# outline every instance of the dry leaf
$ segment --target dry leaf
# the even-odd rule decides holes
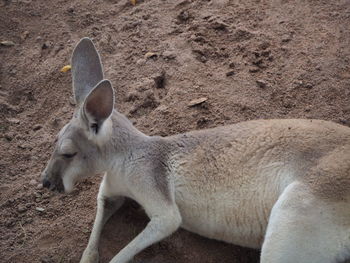
[[[153,58],[153,57],[157,57],[157,54],[153,52],[147,52],[144,56],[146,59]]]
[[[203,97],[201,98],[195,99],[191,101],[190,102],[188,105],[190,107],[192,107],[203,103],[209,99],[205,97]]]
[[[137,2],[137,0],[130,0],[131,4],[135,6]]]
[[[71,70],[71,65],[67,65],[63,67],[62,67],[60,71],[64,73],[70,70]]]

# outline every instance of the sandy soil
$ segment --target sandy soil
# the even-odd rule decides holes
[[[71,77],[69,73],[61,73],[60,68],[69,63],[70,55],[75,44],[81,37],[88,36],[93,39],[101,53],[106,75],[115,85],[118,110],[128,116],[140,130],[148,134],[165,136],[186,131],[234,123],[245,120],[263,118],[313,118],[331,120],[350,126],[350,72],[349,68],[350,50],[350,2],[345,0],[334,1],[322,0],[291,1],[287,0],[139,0],[137,6],[132,6],[128,0],[50,0],[44,1],[22,0],[0,0],[0,41],[13,41],[14,45],[0,47],[0,129],[1,133],[0,158],[0,262],[77,262],[87,242],[94,216],[99,177],[80,183],[73,195],[61,195],[48,192],[39,186],[40,174],[50,155],[56,133],[70,119],[74,107],[71,103]],[[259,252],[211,240],[180,230],[170,237],[140,253],[133,262],[241,262],[258,262]],[[101,262],[107,262],[145,226],[147,218],[137,204],[130,201],[107,223],[101,243]],[[189,107],[190,100],[206,97],[207,101],[199,106]],[[155,52],[154,56],[145,59],[146,52]]]

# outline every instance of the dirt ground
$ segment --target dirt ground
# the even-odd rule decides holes
[[[0,129],[1,133],[0,158],[0,262],[77,262],[87,242],[95,212],[95,203],[100,177],[81,182],[72,195],[55,194],[41,188],[38,180],[52,150],[55,135],[70,118],[74,108],[71,99],[71,73],[61,73],[60,68],[69,63],[73,47],[81,37],[87,36],[92,38],[100,52],[105,69],[105,76],[111,80],[116,90],[117,109],[129,117],[139,129],[147,134],[165,136],[177,133],[262,118],[312,118],[330,120],[350,126],[350,100],[350,1],[306,0],[301,1],[277,0],[138,0],[135,7],[127,0],[0,0],[0,41],[11,41],[15,44],[0,45]],[[194,263],[217,262],[258,262],[260,252],[211,240],[180,230],[170,237],[140,253],[132,262],[190,262]],[[107,262],[145,226],[148,219],[136,203],[129,201],[106,225],[100,248],[101,262]],[[204,97],[208,100],[202,104],[189,108],[190,101]]]

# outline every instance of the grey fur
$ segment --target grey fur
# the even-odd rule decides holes
[[[72,190],[76,181],[100,173],[105,173],[98,196],[96,217],[89,241],[80,263],[97,263],[99,238],[104,224],[121,205],[126,197],[132,198],[142,205],[150,219],[145,229],[113,258],[111,263],[126,263],[142,250],[170,235],[180,227],[207,237],[254,248],[262,248],[262,263],[309,262],[327,263],[350,257],[349,223],[350,213],[350,128],[330,122],[315,120],[258,120],[205,130],[195,131],[167,137],[148,136],[137,130],[126,117],[115,110],[106,118],[114,101],[110,83],[106,80],[101,82],[101,72],[98,55],[90,40],[84,38],[78,45],[73,55],[78,63],[73,73],[76,97],[79,101],[72,120],[61,131],[53,154],[43,174],[46,184],[51,190],[63,188],[68,192]],[[98,101],[89,105],[90,116],[83,108],[93,89],[108,87],[107,92],[98,92]],[[95,120],[99,123],[99,130],[96,134],[90,127]],[[97,71],[93,78],[82,71],[87,67],[90,71]],[[109,105],[102,112],[98,112],[100,106]],[[84,57],[92,55],[92,59]]]
[[[82,103],[87,95],[97,83],[103,80],[103,72],[100,57],[92,41],[88,38],[82,38],[74,49],[71,61],[72,65],[72,69],[73,91],[75,100],[77,104]]]

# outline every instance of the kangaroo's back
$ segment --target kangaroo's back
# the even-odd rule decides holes
[[[172,161],[174,186],[176,194],[175,198],[183,217],[183,227],[206,236],[250,247],[260,247],[263,239],[271,209],[275,202],[286,187],[295,180],[305,181],[320,188],[321,183],[310,171],[319,165],[320,161],[346,145],[350,145],[350,129],[346,127],[327,121],[292,119],[288,120],[261,120],[238,123],[233,125],[191,132],[167,138],[177,145]],[[350,180],[345,182],[350,190]],[[327,179],[328,183],[332,185],[332,179]],[[345,161],[350,163],[350,159]]]

